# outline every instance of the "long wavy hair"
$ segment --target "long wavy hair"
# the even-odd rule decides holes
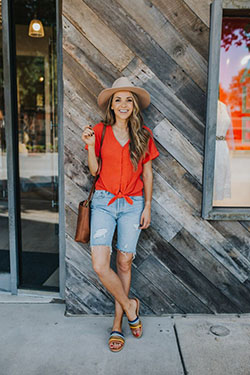
[[[144,157],[147,150],[148,146],[149,139],[151,135],[147,129],[143,128],[143,118],[139,107],[139,103],[137,95],[131,92],[131,94],[133,101],[133,110],[128,120],[129,137],[130,141],[129,145],[130,157],[133,166],[135,171],[137,169],[140,159]],[[108,103],[104,121],[103,122],[105,126],[109,125],[113,126],[115,124],[116,120],[114,111],[111,108],[114,94],[110,98]]]

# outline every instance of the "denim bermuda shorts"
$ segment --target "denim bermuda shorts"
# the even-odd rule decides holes
[[[140,226],[140,220],[142,212],[144,208],[144,196],[129,196],[133,201],[133,205],[129,204],[124,198],[117,198],[112,204],[108,206],[109,201],[115,196],[106,190],[95,190],[91,204],[91,225],[90,246],[96,246],[100,245],[109,246],[112,250],[112,241],[115,229],[117,224],[117,242],[116,246],[118,250],[127,253],[133,253],[135,257],[136,247],[139,237],[141,231]]]

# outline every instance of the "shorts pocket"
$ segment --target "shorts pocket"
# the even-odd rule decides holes
[[[107,196],[107,192],[103,190],[96,190],[93,195],[93,199],[101,199],[106,197]]]
[[[130,196],[131,199],[135,202],[144,202],[144,196]]]

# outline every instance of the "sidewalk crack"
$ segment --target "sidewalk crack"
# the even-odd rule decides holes
[[[182,353],[180,345],[179,338],[176,325],[174,322],[173,326],[176,339],[178,350],[181,362],[183,369],[184,375],[188,375],[189,372],[187,371],[186,367]]]

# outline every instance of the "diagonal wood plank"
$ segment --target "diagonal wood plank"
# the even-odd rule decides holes
[[[156,171],[154,174],[154,179],[156,188],[154,190],[154,199],[166,209],[184,228],[196,238],[198,238],[200,243],[238,279],[242,282],[248,279],[250,267],[250,262],[244,257],[231,244],[226,241],[224,237],[211,226],[208,222],[201,219],[194,211],[169,185]]]
[[[89,245],[77,244],[73,241],[79,200],[86,198],[92,178],[89,173],[87,163],[87,153],[81,140],[82,127],[86,124],[94,124],[100,121],[103,115],[97,105],[97,96],[102,88],[109,87],[115,79],[122,75],[129,77],[133,83],[150,91],[152,104],[144,112],[145,124],[153,130],[160,155],[153,163],[154,175],[154,185],[151,227],[146,231],[142,231],[133,265],[132,295],[138,296],[142,301],[142,312],[148,314],[199,312],[248,312],[250,308],[249,295],[250,287],[249,226],[247,222],[211,222],[201,219],[202,179],[202,161],[204,149],[205,111],[206,97],[199,94],[206,88],[206,62],[208,55],[208,27],[205,18],[209,19],[207,0],[200,3],[196,0],[138,0],[137,5],[131,0],[110,0],[103,2],[96,0],[65,0],[63,20],[64,80],[64,137],[66,234],[67,242],[66,256],[68,277],[66,288],[67,309],[71,314],[86,313],[113,313],[113,299],[100,284],[92,269]],[[115,268],[115,250],[111,258],[111,266]],[[112,244],[115,249],[116,235]],[[80,290],[79,283],[84,290]]]
[[[204,133],[204,125],[189,109],[181,100],[177,98],[167,86],[156,76],[152,70],[148,67],[139,59],[135,58],[123,72],[133,83],[148,90],[151,96],[151,102],[195,147],[203,155]]]
[[[212,311],[209,306],[207,306],[200,301],[198,297],[194,294],[184,285],[176,279],[176,278],[161,262],[151,255],[146,259],[138,269],[145,275],[150,282],[154,285],[164,294],[174,301],[175,303],[182,311],[191,313],[195,311],[202,313],[211,313]]]
[[[202,181],[202,157],[191,144],[190,142],[185,139],[175,127],[171,125],[167,119],[164,119],[154,128],[153,132],[154,136],[161,145],[164,146],[167,151],[193,176],[197,179],[200,184]]]
[[[197,215],[201,215],[201,209],[202,189],[200,184],[164,149],[161,145],[157,143],[157,147],[160,153],[159,157],[153,161],[154,170],[167,181],[170,186],[196,211]]]
[[[179,33],[183,35],[190,44],[208,61],[209,29],[201,20],[187,5],[183,0],[177,0],[173,1],[169,0],[150,0],[165,16],[168,20],[176,29]]]
[[[152,71],[160,78],[165,85],[169,85],[173,93],[191,109],[203,122],[205,119],[205,94],[195,82],[187,75],[183,69],[179,67],[173,59],[153,40],[151,36],[142,29],[114,0],[110,0],[104,3],[97,0],[85,0],[85,2],[95,13],[99,15],[103,20],[126,44],[134,54],[138,55],[145,64],[149,66]]]
[[[132,59],[134,56],[132,52],[122,40],[120,39],[103,23],[102,18],[100,18],[81,0],[68,0],[63,3],[63,15],[94,45],[106,58],[116,66],[118,70],[122,70]]]
[[[193,237],[184,227],[170,242],[173,247],[179,252],[196,268],[214,285],[229,299],[237,306],[237,310],[244,311],[249,311],[250,308],[249,289],[240,282],[222,263],[217,261],[212,254],[203,247],[198,240]]]
[[[71,23],[67,18],[63,17],[63,26],[64,30],[63,37],[63,49],[76,61],[77,61],[84,70],[89,73],[90,76],[100,83],[102,88],[111,85],[116,78],[117,78],[119,74],[119,70],[115,66],[76,28]]]
[[[209,27],[210,21],[210,5],[212,2],[212,0],[205,0],[201,1],[193,0],[184,0],[184,1],[187,5],[193,12],[194,14],[198,16],[207,27]]]
[[[239,305],[234,304],[229,297],[223,294],[223,288],[219,288],[208,280],[202,273],[202,264],[199,265],[201,269],[199,269],[193,265],[185,255],[186,247],[180,248],[176,252],[176,248],[162,238],[162,236],[151,226],[149,230],[145,231],[146,240],[140,241],[142,246],[147,246],[147,242],[150,247],[150,254],[160,260],[170,272],[194,294],[205,304],[208,305],[213,312],[240,312],[242,311]],[[185,230],[181,230],[181,234],[185,232]],[[219,263],[215,261],[215,265]],[[203,251],[207,252],[204,248]],[[178,238],[178,235],[174,238]]]
[[[250,261],[250,238],[248,230],[243,227],[239,222],[231,221],[212,221],[211,224],[226,238],[236,247],[239,249],[240,253]]]
[[[196,49],[181,36],[168,21],[159,10],[146,0],[136,0],[137,7],[134,6],[134,0],[116,0],[133,18],[147,33],[151,35],[154,39],[171,57],[198,85],[204,91],[206,90],[207,80],[207,61],[198,53]],[[138,8],[142,10],[138,13]]]

